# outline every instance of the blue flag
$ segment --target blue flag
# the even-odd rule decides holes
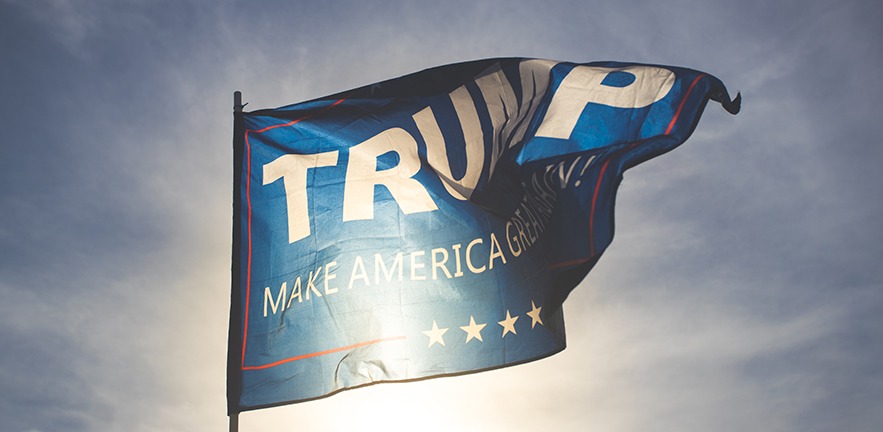
[[[318,398],[346,389],[379,382],[411,380],[480,371],[537,360],[565,348],[562,303],[612,241],[615,193],[626,169],[675,148],[691,134],[708,99],[720,102],[731,114],[739,111],[739,97],[731,101],[723,84],[712,76],[685,68],[608,62],[580,64],[508,57],[449,65],[302,103],[274,109],[235,113],[233,264],[228,371],[228,408],[230,413]]]

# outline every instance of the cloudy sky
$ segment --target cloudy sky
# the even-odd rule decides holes
[[[562,353],[534,363],[475,375],[359,389],[318,401],[243,413],[241,431],[329,430],[385,424],[390,430],[731,431],[877,431],[883,429],[883,187],[881,133],[883,6],[873,1],[475,1],[241,1],[0,0],[0,314],[0,431],[226,431],[225,373],[229,288],[232,176],[232,91],[242,90],[249,110],[286,105],[438,65],[486,57],[527,56],[580,62],[610,60],[678,65],[710,72],[744,97],[742,113],[734,117],[710,104],[695,134],[682,148],[628,171],[618,196],[616,240],[597,266],[564,305],[570,346]]]

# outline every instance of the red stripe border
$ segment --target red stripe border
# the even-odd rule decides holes
[[[600,170],[595,187],[592,198],[590,210],[589,229],[590,255],[588,258],[575,259],[552,264],[547,267],[549,269],[555,269],[568,267],[582,264],[589,261],[595,256],[594,233],[594,224],[596,203],[605,172],[613,156],[612,156],[605,161]],[[700,80],[708,74],[700,73],[691,83],[683,97],[674,114],[663,135],[670,135],[679,118],[687,100],[694,89]],[[639,143],[635,142],[630,145],[628,149],[629,151]]]
[[[259,370],[271,368],[283,364],[300,360],[317,357],[338,352],[345,351],[384,342],[404,340],[406,336],[395,336],[397,337],[382,338],[331,349],[292,357],[264,365],[252,366],[243,366],[241,370]]]
[[[706,74],[702,73],[695,78],[689,87],[672,119],[663,135],[669,135],[671,132],[677,121],[686,102],[694,88],[698,83]]]

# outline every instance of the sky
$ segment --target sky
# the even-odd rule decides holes
[[[389,430],[724,431],[877,431],[883,429],[883,226],[881,121],[883,5],[873,1],[473,1],[224,1],[0,0],[0,226],[0,432],[226,430],[226,347],[229,306],[232,202],[232,92],[242,90],[248,110],[286,105],[448,63],[491,57],[523,56],[579,62],[610,60],[683,66],[709,72],[743,95],[742,113],[734,117],[710,103],[694,135],[680,148],[628,171],[619,190],[614,243],[564,305],[569,348],[544,360],[490,372],[413,383],[370,386],[311,402],[242,413],[239,429],[247,432],[385,427]]]

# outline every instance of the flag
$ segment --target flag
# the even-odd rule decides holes
[[[231,413],[324,397],[345,389],[381,382],[413,380],[482,371],[542,359],[565,348],[563,301],[599,259],[612,240],[615,193],[626,169],[677,147],[692,133],[708,100],[719,101],[728,112],[738,113],[740,97],[731,101],[723,84],[711,75],[679,67],[607,62],[581,64],[533,59],[502,58],[447,65],[329,96],[279,108],[234,114],[234,203],[232,285],[228,364],[228,409]]]

